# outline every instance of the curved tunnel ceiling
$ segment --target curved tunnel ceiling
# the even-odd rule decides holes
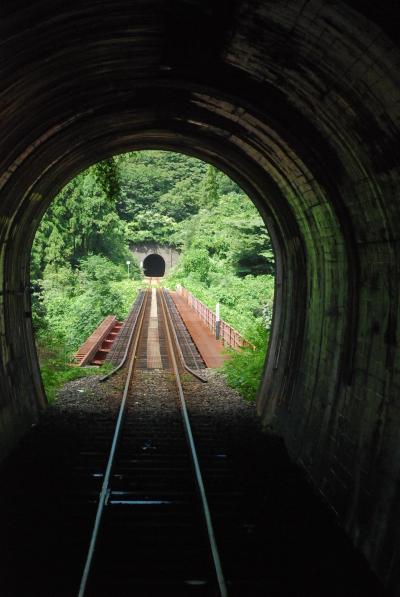
[[[400,451],[397,407],[399,383],[399,200],[400,52],[389,37],[393,34],[392,16],[367,3],[250,0],[238,2],[129,0],[76,2],[38,1],[31,3],[4,1],[3,6],[1,94],[2,147],[0,157],[1,318],[0,323],[0,429],[4,452],[8,450],[44,405],[31,327],[28,269],[30,245],[43,212],[56,192],[83,168],[107,156],[136,148],[161,148],[182,151],[210,161],[236,179],[258,205],[272,236],[277,256],[277,299],[265,378],[258,399],[258,409],[266,426],[283,436],[293,457],[300,461],[382,578],[392,579],[392,569],[381,556],[400,543],[390,519],[400,467],[393,455]],[[359,513],[366,508],[371,524],[367,527]],[[374,20],[379,26],[352,8],[351,3]]]

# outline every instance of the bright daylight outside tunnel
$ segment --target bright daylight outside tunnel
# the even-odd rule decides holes
[[[0,384],[1,534],[0,594],[8,595],[184,595],[375,596],[400,594],[399,431],[399,181],[400,63],[397,6],[393,0],[365,1],[180,0],[56,2],[7,0],[1,4],[0,291]],[[166,265],[162,276],[143,276],[156,254]],[[65,364],[75,354],[75,367]]]

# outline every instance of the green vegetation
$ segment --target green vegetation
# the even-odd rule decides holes
[[[171,286],[180,283],[187,288],[209,307],[214,308],[217,302],[221,302],[221,317],[251,341],[257,322],[262,323],[262,309],[267,305],[272,308],[274,283],[273,272],[273,254],[265,227],[256,209],[245,195],[236,192],[221,196],[218,202],[200,210],[196,215],[180,224],[179,229],[175,235],[183,249],[182,257],[176,269],[169,277],[166,283]]]
[[[246,350],[232,353],[231,358],[224,366],[228,383],[249,400],[255,397],[264,363],[272,314],[274,286],[274,262],[270,240],[262,220],[255,207],[239,188],[209,167],[205,187],[209,191],[204,196],[204,206],[192,217],[178,224],[174,239],[182,249],[182,257],[175,271],[171,273],[166,282],[171,288],[179,282],[213,310],[219,301],[221,318],[238,330],[246,339],[256,346],[256,351]]]
[[[52,202],[38,230],[32,252],[31,279],[33,290],[33,317],[44,382],[50,399],[60,384],[87,372],[66,366],[74,352],[105,316],[111,313],[120,318],[125,317],[143,280],[140,268],[129,249],[134,243],[151,242],[174,246],[182,252],[181,261],[165,283],[171,287],[179,282],[212,308],[220,301],[222,318],[239,330],[246,338],[258,346],[258,352],[235,354],[226,369],[228,380],[247,397],[254,396],[258,373],[263,364],[268,335],[268,318],[264,315],[272,309],[274,264],[270,241],[258,212],[238,186],[221,172],[199,160],[181,154],[158,151],[144,151],[124,155],[102,162],[83,172],[69,183]],[[126,260],[131,261],[130,280],[127,280]]]
[[[87,170],[71,181],[54,200],[45,215],[37,232],[32,250],[31,274],[33,321],[43,382],[49,401],[53,400],[57,389],[67,381],[95,373],[96,369],[82,369],[69,366],[77,349],[107,315],[114,314],[121,319],[125,318],[141,284],[141,271],[128,248],[125,226],[118,213],[117,204],[120,194],[120,161],[109,160]],[[131,260],[130,273],[131,279],[127,281],[126,260]]]
[[[38,354],[41,365],[41,371],[42,379],[46,392],[49,403],[55,401],[57,390],[67,382],[83,377],[98,374],[98,368],[85,368],[71,367],[69,364],[69,356],[62,344],[55,343],[53,338],[49,337],[50,348],[46,350],[43,342],[45,338],[41,337],[42,342],[39,346]]]
[[[253,400],[256,395],[264,365],[266,353],[266,348],[268,340],[268,331],[265,325],[258,323],[254,328],[251,336],[252,342],[256,348],[255,352],[249,348],[245,348],[240,351],[233,354],[231,359],[224,363],[224,370],[229,385],[238,390],[241,395],[248,400]]]
[[[45,270],[45,274],[42,280],[37,282],[38,291],[34,295],[34,323],[39,340],[43,337],[48,341],[49,337],[63,345],[66,351],[74,352],[108,314],[115,314],[117,318],[124,319],[142,282],[123,280],[124,271],[104,257],[97,255],[91,255],[79,262],[79,267],[73,269],[67,265],[60,267],[55,271]]]

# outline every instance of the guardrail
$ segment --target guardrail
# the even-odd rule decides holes
[[[215,335],[216,331],[216,317],[215,313],[194,296],[190,291],[178,284],[176,288],[177,293],[185,299],[190,307],[193,308],[202,320]],[[240,333],[231,326],[222,320],[220,320],[219,338],[227,345],[236,350],[246,347],[256,351],[256,347],[245,339],[243,337]]]

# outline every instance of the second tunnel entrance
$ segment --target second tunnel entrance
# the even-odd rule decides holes
[[[143,264],[143,271],[145,276],[150,277],[163,277],[165,273],[165,262],[164,258],[157,254],[150,254],[144,259]]]

